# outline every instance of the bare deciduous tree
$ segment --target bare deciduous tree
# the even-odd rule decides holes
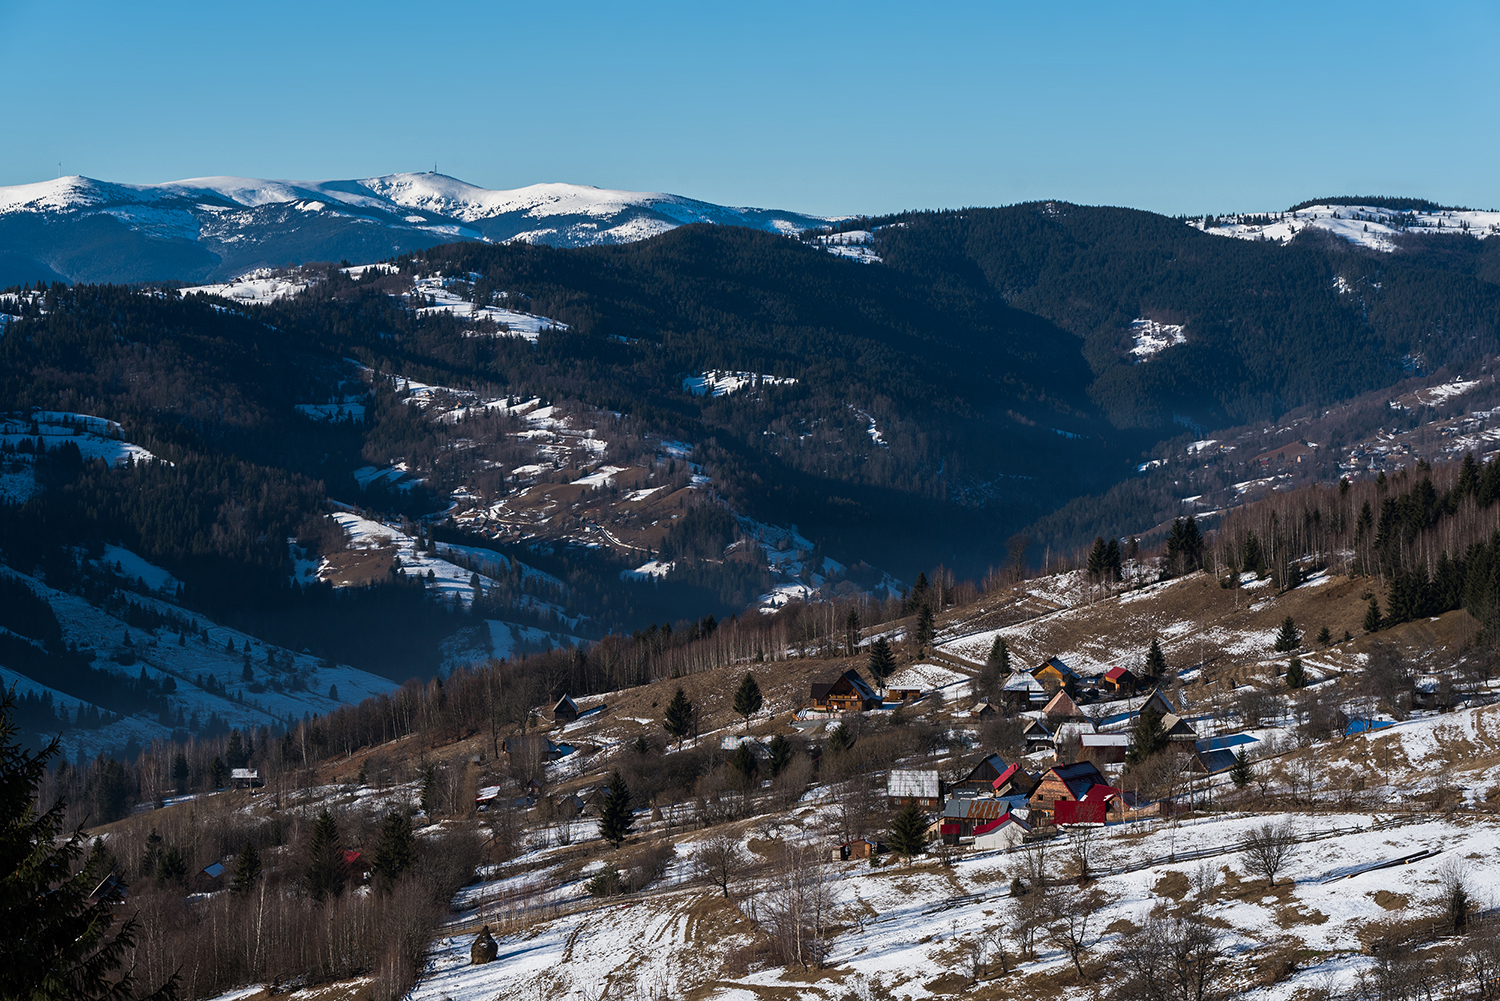
[[[1244,852],[1247,867],[1252,874],[1264,877],[1270,886],[1274,886],[1276,875],[1283,870],[1295,854],[1299,845],[1296,827],[1291,821],[1284,821],[1278,824],[1266,823],[1251,833]]]
[[[1115,959],[1122,975],[1114,983],[1116,996],[1124,1001],[1215,1001],[1229,994],[1218,973],[1223,963],[1218,931],[1206,923],[1182,917],[1174,919],[1146,916],[1144,923],[1120,935]]]
[[[730,898],[730,884],[744,867],[745,862],[735,838],[721,831],[705,841],[696,856],[696,866],[697,872],[722,891],[725,899]]]
[[[1083,975],[1082,958],[1097,938],[1093,931],[1093,919],[1107,900],[1098,889],[1086,891],[1072,885],[1061,885],[1048,890],[1044,911],[1046,940],[1067,953],[1078,973]]]

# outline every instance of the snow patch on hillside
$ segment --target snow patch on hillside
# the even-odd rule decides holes
[[[711,370],[682,379],[682,388],[693,395],[718,397],[734,394],[742,389],[778,385],[792,385],[798,382],[797,378],[766,375],[757,373]]]
[[[183,296],[200,294],[220,297],[247,304],[264,304],[299,294],[309,287],[307,282],[272,276],[267,268],[237,278],[230,282],[188,287],[179,290]]]
[[[1314,205],[1294,212],[1222,216],[1208,223],[1202,218],[1188,220],[1188,225],[1211,234],[1249,240],[1289,243],[1303,229],[1314,228],[1326,231],[1356,245],[1383,252],[1395,251],[1399,235],[1415,233],[1426,235],[1471,235],[1481,239],[1500,234],[1500,211],[1446,210],[1407,212],[1373,206]]]
[[[1131,330],[1133,345],[1128,351],[1139,361],[1145,361],[1166,348],[1186,342],[1183,325],[1165,324],[1149,319],[1139,318],[1132,321]]]

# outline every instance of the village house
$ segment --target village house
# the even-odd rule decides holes
[[[974,848],[981,850],[1009,849],[1019,846],[1034,829],[1027,821],[1009,812],[1002,817],[974,828]]]
[[[999,710],[993,705],[986,700],[977,704],[970,709],[969,714],[972,718],[978,719],[982,721],[993,719],[999,715]]]
[[[1049,692],[1054,692],[1061,689],[1072,692],[1077,690],[1082,680],[1060,657],[1054,656],[1030,671],[1033,678]]]
[[[1050,820],[1058,803],[1076,802],[1082,800],[1093,785],[1106,785],[1104,776],[1092,762],[1082,761],[1071,764],[1054,766],[1043,773],[1035,790],[1030,794],[1028,802],[1035,814]]]
[[[1007,771],[1009,766],[998,755],[988,754],[983,757],[964,778],[952,783],[950,789],[954,792],[977,792],[988,793],[992,791],[994,781]]]
[[[1195,745],[1198,739],[1195,729],[1184,719],[1174,712],[1164,715],[1161,720],[1161,729],[1175,745]]]
[[[1146,707],[1150,706],[1164,716],[1175,713],[1175,708],[1157,688],[1144,695],[1080,706],[1080,710],[1094,725],[1095,730],[1102,732],[1119,729],[1128,729]]]
[[[992,783],[993,794],[998,797],[1027,796],[1035,789],[1038,780],[1023,769],[1019,763],[1013,763]]]
[[[904,806],[913,803],[923,809],[936,810],[941,804],[940,778],[937,770],[907,769],[893,769],[888,774],[888,785],[887,794],[892,806]]]
[[[1045,722],[1039,719],[1032,719],[1027,722],[1022,734],[1026,748],[1026,753],[1030,754],[1042,751],[1055,751],[1055,735]]]
[[[1046,688],[1026,671],[1014,671],[1004,684],[1000,696],[1002,704],[1015,711],[1024,711],[1045,703],[1047,699]]]
[[[1127,697],[1134,694],[1140,682],[1136,675],[1123,666],[1116,666],[1108,670],[1100,680],[1099,685],[1100,690]]]
[[[1106,734],[1089,733],[1080,735],[1080,757],[1097,765],[1110,764],[1117,764],[1125,762],[1129,747],[1130,738],[1128,733],[1112,733]]]
[[[1101,783],[1096,783],[1089,786],[1081,798],[1075,801],[1057,800],[1054,805],[1053,822],[1058,826],[1101,826],[1109,822],[1122,820],[1126,811],[1125,798],[1120,790]]]
[[[1013,811],[1026,811],[1026,799],[1022,796],[951,799],[945,804],[939,823],[939,834],[948,846],[957,846],[959,839],[971,836],[975,828],[985,823],[996,820]]]
[[[1042,711],[1046,719],[1055,723],[1066,721],[1081,720],[1087,718],[1078,705],[1066,690],[1060,689],[1045,704]]]
[[[814,711],[829,712],[859,712],[877,709],[882,703],[881,699],[856,671],[850,669],[830,684],[815,684],[811,686],[812,707]]]

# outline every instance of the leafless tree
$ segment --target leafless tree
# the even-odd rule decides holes
[[[768,931],[779,958],[788,965],[797,964],[805,969],[821,967],[825,955],[824,926],[832,912],[832,896],[825,872],[826,856],[811,844],[784,843],[765,891],[756,903],[762,926]]]
[[[1270,887],[1274,885],[1276,875],[1281,872],[1294,856],[1299,846],[1298,833],[1294,824],[1289,820],[1276,824],[1267,822],[1250,834],[1244,854],[1247,867],[1252,874],[1264,877]]]
[[[696,866],[698,873],[722,890],[725,900],[730,898],[730,884],[743,869],[745,862],[736,840],[726,832],[721,831],[705,841],[696,856]]]
[[[1078,973],[1083,974],[1081,960],[1097,937],[1093,930],[1095,916],[1106,901],[1103,894],[1098,889],[1085,891],[1074,885],[1060,885],[1049,890],[1043,910],[1047,940],[1067,953]]]
[[[1114,983],[1116,995],[1124,1001],[1213,1001],[1228,996],[1227,986],[1217,974],[1223,964],[1218,931],[1204,922],[1182,917],[1174,919],[1147,916],[1143,924],[1121,935],[1115,956],[1121,975]]]
[[[1091,879],[1092,865],[1098,844],[1098,828],[1090,825],[1071,826],[1067,831],[1068,849],[1077,877],[1081,882]]]

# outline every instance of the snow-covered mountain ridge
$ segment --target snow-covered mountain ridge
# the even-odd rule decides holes
[[[437,173],[400,173],[364,179],[302,182],[231,177],[206,177],[149,185],[123,184],[73,176],[0,189],[0,285],[20,279],[23,272],[88,281],[196,280],[231,277],[255,268],[309,260],[367,260],[456,240],[523,241],[569,247],[631,242],[691,223],[733,225],[791,234],[829,221],[822,217],[775,210],[723,206],[667,193],[619,191],[565,183],[537,184],[511,190],[491,190]]]
[[[1465,209],[1441,209],[1408,211],[1378,206],[1321,204],[1302,207],[1295,211],[1196,218],[1188,220],[1188,224],[1211,234],[1250,240],[1288,243],[1302,230],[1310,228],[1324,230],[1353,244],[1388,253],[1397,249],[1397,237],[1409,234],[1434,235],[1471,235],[1481,239],[1500,234],[1500,211],[1480,211]]]

